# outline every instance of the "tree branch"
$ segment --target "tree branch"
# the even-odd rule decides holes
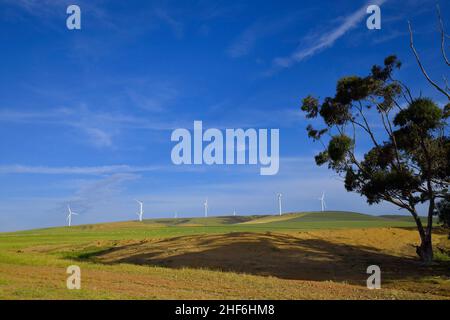
[[[450,66],[450,62],[446,56],[445,41],[446,36],[443,22],[442,18],[439,4],[436,5],[437,8],[437,12],[438,16],[439,24],[441,35],[441,49],[444,60],[447,65]]]
[[[357,122],[354,123],[358,125],[360,126],[369,134],[371,139],[376,147],[379,147],[379,145],[375,138],[373,133],[371,130],[367,120],[363,112],[363,107],[360,101],[358,101],[358,102],[360,106],[355,106],[359,111],[359,112],[362,117],[365,124],[365,126],[362,125]],[[356,121],[354,120],[349,120],[352,121]]]
[[[385,112],[386,121],[385,122],[385,120],[382,112],[382,118],[383,124],[390,138],[393,142],[395,153],[396,158],[398,166],[397,168],[399,169],[401,165],[400,156],[398,148],[396,139],[393,133],[391,122],[389,118],[388,112]],[[386,122],[387,122],[388,127],[386,126]]]
[[[410,46],[413,52],[417,62],[423,74],[430,84],[443,94],[450,100],[450,94],[448,93],[433,81],[429,76],[423,66],[420,60],[420,58],[414,45],[413,34],[411,26],[411,24],[408,20],[408,24],[410,35]]]

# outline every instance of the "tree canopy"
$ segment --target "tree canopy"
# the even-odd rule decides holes
[[[417,253],[426,261],[432,259],[431,239],[432,217],[435,212],[435,202],[447,196],[450,171],[450,139],[446,133],[447,127],[447,120],[450,115],[450,104],[440,107],[431,99],[423,97],[413,98],[409,89],[401,81],[394,79],[394,72],[402,66],[396,56],[388,56],[382,66],[374,65],[367,77],[349,76],[342,78],[337,82],[335,96],[325,97],[322,101],[310,95],[303,99],[301,108],[309,119],[321,119],[324,125],[318,129],[308,124],[307,131],[309,137],[322,143],[324,150],[314,157],[318,165],[327,165],[331,169],[342,175],[346,189],[363,195],[369,204],[386,201],[410,212],[415,219],[422,241]],[[428,204],[427,227],[423,226],[417,210],[418,204]]]

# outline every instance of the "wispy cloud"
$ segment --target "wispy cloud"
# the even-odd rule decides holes
[[[174,103],[179,94],[178,90],[172,85],[166,82],[156,82],[152,84],[147,84],[140,87],[140,88],[135,86],[131,87],[126,90],[131,102],[139,108],[143,109],[147,111],[156,112],[161,112],[166,111],[169,106]]]
[[[269,22],[267,21],[259,21],[254,23],[245,29],[235,40],[229,47],[227,50],[228,55],[233,58],[238,58],[246,55],[250,53],[255,46],[258,40],[274,35],[280,32],[286,28],[297,20],[298,16],[297,14],[293,14],[293,15],[277,20]]]
[[[97,147],[113,147],[113,136],[117,133],[118,125],[124,122],[127,118],[120,118],[114,117],[110,114],[93,112],[83,105],[79,108],[74,109],[70,108],[59,108],[43,112],[25,111],[14,111],[7,109],[0,110],[0,122],[17,123],[48,124],[46,125],[68,126],[74,128],[81,132],[87,137],[86,141]]]
[[[176,38],[182,38],[184,34],[184,28],[183,24],[172,16],[165,10],[161,8],[157,8],[155,11],[156,16],[169,26],[174,34]]]
[[[383,4],[386,0],[378,0],[368,3],[351,14],[345,17],[339,25],[328,30],[321,35],[313,39],[308,45],[300,47],[288,56],[275,58],[273,62],[275,69],[283,68],[287,68],[303,60],[316,54],[321,51],[334,45],[335,42],[349,31],[357,26],[363,19],[366,15],[367,6],[373,4],[379,5]]]
[[[0,174],[37,174],[60,175],[102,175],[107,174],[130,173],[147,172],[160,170],[162,166],[139,166],[119,165],[99,166],[77,167],[60,167],[38,166],[28,166],[16,164],[12,165],[0,165]]]
[[[41,124],[57,126],[66,126],[75,129],[84,136],[83,141],[96,147],[105,148],[110,148],[114,146],[114,138],[120,134],[121,130],[130,129],[163,130],[168,130],[179,127],[179,123],[136,116],[120,113],[116,113],[100,111],[93,111],[84,104],[79,107],[73,108],[57,108],[39,112],[31,111],[17,111],[9,109],[0,109],[0,122],[23,124]]]
[[[400,37],[406,37],[408,34],[409,33],[405,31],[401,31],[395,30],[391,32],[379,37],[374,39],[373,42],[373,44],[379,44],[387,42]]]
[[[230,46],[227,51],[228,55],[233,58],[236,58],[247,55],[254,46],[258,39],[263,37],[267,31],[263,25],[256,23],[249,27],[244,31],[242,33]]]
[[[89,166],[49,166],[33,165],[11,164],[0,165],[0,174],[28,174],[51,175],[98,176],[102,176],[114,174],[124,174],[128,173],[132,174],[147,173],[176,172],[203,172],[207,171],[207,166],[182,166],[171,164],[165,164],[136,166],[121,164],[123,165],[111,165]],[[230,166],[224,166],[216,169],[222,169],[222,171],[229,170]],[[239,167],[238,169],[245,171],[247,167]]]
[[[40,22],[52,27],[54,31],[65,32],[65,24],[61,24],[61,15],[63,18],[66,13],[66,8],[70,5],[75,4],[81,7],[82,14],[87,13],[91,21],[94,20],[100,26],[115,30],[116,32],[120,31],[116,24],[111,18],[110,14],[104,10],[104,6],[99,5],[93,1],[79,0],[75,3],[71,0],[3,0],[1,1],[11,6],[17,8],[20,15],[33,16],[39,18]]]
[[[43,0],[3,0],[8,4],[14,5],[26,11],[27,13],[38,16],[44,16],[51,15],[55,13],[55,9],[62,8],[70,1],[65,1]]]
[[[109,204],[117,198],[122,197],[123,189],[123,185],[128,182],[138,180],[140,176],[134,173],[116,173],[107,176],[100,179],[80,181],[78,183],[78,188],[72,196],[65,200],[61,201],[60,205],[60,209],[64,209],[68,202],[78,213],[92,213],[93,210]]]
[[[231,17],[236,15],[240,13],[247,5],[243,3],[231,3],[231,1],[225,1],[223,2],[219,1],[199,0],[198,3],[199,7],[198,8],[198,14],[202,20],[211,20],[219,18],[227,17]]]
[[[91,128],[87,127],[89,128],[84,128],[85,133],[92,139],[93,144],[99,147],[111,147],[113,146],[113,142],[112,135],[100,129],[96,128]]]

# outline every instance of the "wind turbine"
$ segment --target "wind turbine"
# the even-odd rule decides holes
[[[139,222],[140,220],[142,223],[143,216],[143,202],[136,200],[135,200],[139,205],[139,212],[137,214],[139,218]]]
[[[233,216],[236,216],[236,210],[233,211]]]
[[[178,217],[178,212],[175,212],[175,214],[174,218],[177,219]]]
[[[277,194],[279,209],[279,214],[281,217],[282,213],[282,194],[280,193]]]
[[[72,217],[72,215],[78,215],[78,214],[72,211],[70,207],[70,205],[68,205],[68,211],[69,213],[66,219],[68,222],[68,226],[71,227]]]
[[[321,211],[323,212],[326,207],[325,198],[325,192],[323,192],[321,198],[318,198],[319,201],[321,201]]]
[[[204,203],[204,207],[205,217],[208,217],[208,199],[206,199]]]

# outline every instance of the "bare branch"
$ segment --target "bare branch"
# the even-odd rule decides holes
[[[402,81],[394,79],[390,76],[389,75],[389,79],[393,82],[398,83],[402,88],[401,90],[403,97],[404,98],[406,102],[410,103],[414,100],[413,98],[410,90]],[[402,109],[397,103],[397,106],[399,107],[400,111]],[[406,91],[406,95],[405,93]]]
[[[397,168],[400,168],[401,164],[399,151],[394,133],[393,132],[391,121],[390,121],[388,112],[384,110],[381,114],[382,121],[386,131],[393,142],[397,164],[398,164]]]
[[[450,91],[450,87],[447,79],[446,76],[443,76],[443,80],[445,84],[445,89],[446,91]]]
[[[360,101],[358,101],[359,105],[359,107],[355,105],[363,119],[365,126],[362,125],[356,122],[355,122],[356,124],[361,126],[369,135],[372,141],[376,147],[379,147],[379,145],[375,138],[374,134],[373,133],[363,112],[363,107]],[[353,119],[352,121],[354,121]]]
[[[417,62],[423,74],[430,84],[443,94],[450,100],[450,94],[448,93],[433,81],[429,76],[423,66],[420,60],[420,58],[414,45],[412,28],[411,27],[411,23],[408,21],[409,30],[410,34],[410,46],[415,56]]]
[[[436,5],[438,17],[440,30],[441,34],[441,49],[444,60],[448,66],[450,66],[450,62],[446,56],[445,41],[446,36],[443,22],[442,18],[439,4]]]

